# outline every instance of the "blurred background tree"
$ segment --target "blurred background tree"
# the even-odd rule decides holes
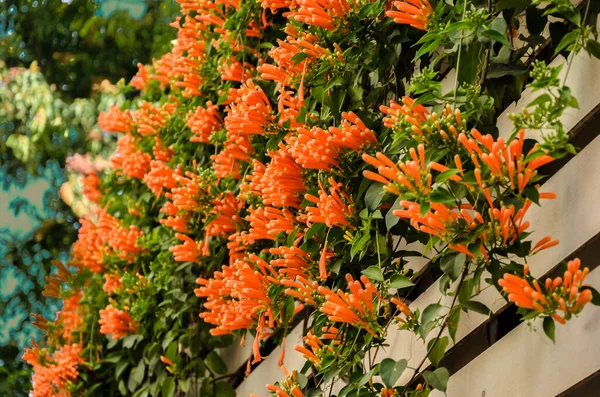
[[[0,187],[0,321],[0,395],[27,396],[30,388],[29,370],[20,357],[24,345],[28,344],[31,337],[38,338],[37,330],[29,323],[29,312],[42,313],[51,319],[56,308],[51,299],[41,299],[46,277],[51,273],[51,260],[67,258],[78,227],[77,198],[73,188],[77,178],[66,169],[68,161],[71,170],[98,166],[114,144],[114,138],[102,132],[96,123],[98,113],[113,103],[122,103],[126,100],[114,84],[120,81],[128,81],[137,71],[137,62],[146,63],[166,52],[169,42],[176,37],[175,30],[168,27],[178,8],[173,0],[0,0]]]

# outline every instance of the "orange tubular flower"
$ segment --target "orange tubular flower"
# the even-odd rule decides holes
[[[324,56],[330,55],[330,51],[324,48],[316,42],[320,39],[316,35],[304,33],[300,35],[296,32],[293,32],[288,28],[292,25],[288,25],[286,32],[291,33],[287,37],[285,41],[278,40],[278,46],[273,48],[269,51],[269,55],[275,62],[277,66],[270,64],[262,64],[257,69],[263,79],[275,81],[285,87],[290,85],[295,76],[303,75],[309,65]],[[296,62],[294,57],[302,53],[307,57],[300,62]]]
[[[103,286],[103,290],[109,295],[112,295],[123,287],[120,277],[116,274],[104,274],[105,282]]]
[[[98,119],[98,124],[102,130],[112,133],[123,133],[128,134],[133,131],[133,120],[129,110],[121,111],[119,105],[111,105],[108,112],[100,112]]]
[[[160,358],[161,362],[169,366],[173,366],[175,364],[170,359],[165,356],[161,355]]]
[[[329,127],[328,131],[315,126],[310,130],[300,127],[297,129],[298,135],[286,138],[289,144],[291,154],[302,167],[306,169],[317,169],[329,171],[333,168],[340,168],[339,160],[344,151],[349,150],[360,152],[367,146],[378,145],[377,140],[373,132],[365,126],[363,122],[352,112],[346,113],[342,113],[343,120],[340,127]]]
[[[313,297],[316,292],[318,285],[316,281],[311,282],[306,278],[302,276],[297,276],[295,280],[291,280],[290,278],[284,278],[280,281],[282,285],[288,287],[285,291],[286,295],[294,297],[305,303],[315,307],[317,306],[317,302],[315,301]]]
[[[180,169],[175,171],[169,167],[168,167],[166,163],[162,161],[152,160],[150,164],[150,170],[144,177],[144,181],[148,187],[154,194],[155,196],[160,197],[164,194],[163,189],[170,190],[178,187],[178,184],[175,178],[175,175],[181,175]]]
[[[130,315],[130,314],[122,310],[116,309],[112,305],[108,305],[105,309],[100,309],[100,318],[99,322],[100,326],[100,333],[107,335],[112,334],[113,339],[118,339],[133,333],[136,332],[137,324]]]
[[[216,271],[211,279],[198,278],[197,282],[201,286],[195,290],[195,294],[199,297],[208,299],[204,306],[208,310],[199,315],[206,321],[217,326],[209,331],[214,335],[223,335],[239,329],[249,329],[258,323],[257,332],[262,333],[265,327],[274,328],[275,320],[271,306],[271,301],[266,292],[273,281],[276,274],[270,265],[256,256],[252,256],[246,259],[235,261],[232,266],[223,266],[221,271]],[[260,357],[255,348],[255,359]],[[261,270],[253,270],[257,267]]]
[[[216,155],[212,155],[211,158],[214,170],[218,178],[224,178],[231,177],[238,180],[242,178],[240,171],[241,170],[240,161],[249,162],[254,151],[251,145],[250,140],[248,135],[242,135],[228,134],[228,138],[223,151]]]
[[[365,153],[362,157],[364,161],[373,166],[377,167],[378,174],[367,170],[362,173],[366,178],[385,184],[384,189],[389,192],[400,196],[402,192],[411,192],[420,195],[427,195],[431,189],[432,181],[431,168],[436,167],[435,163],[429,163],[426,167],[425,160],[425,149],[423,144],[419,144],[417,152],[413,147],[409,152],[412,159],[405,162],[396,164],[382,153],[378,152],[375,157],[369,155]],[[461,177],[454,175],[459,179]]]
[[[209,213],[208,218],[215,218],[210,221],[205,220],[205,232],[207,236],[226,236],[236,231],[237,229],[237,225],[241,224],[243,220],[238,213],[242,206],[236,197],[232,193],[228,192],[223,194],[212,202],[213,206]]]
[[[69,344],[63,346],[54,353],[54,357],[52,357],[44,350],[40,350],[36,344],[33,350],[26,349],[26,352],[23,357],[34,369],[32,381],[34,387],[30,394],[35,397],[69,396],[68,384],[76,380],[79,374],[77,368],[81,364],[86,361],[80,356],[83,350],[81,344]]]
[[[400,122],[405,120],[414,122],[410,124],[416,124],[421,123],[427,120],[427,116],[429,113],[425,107],[421,105],[414,105],[415,100],[405,96],[402,99],[402,104],[391,101],[390,106],[380,106],[380,111],[389,116],[382,119],[386,128],[394,128]]]
[[[413,318],[414,314],[406,304],[395,297],[390,299],[390,302],[395,305],[396,305],[396,309],[406,316],[408,318]],[[407,321],[406,320],[398,316],[394,318],[401,323],[405,323]]]
[[[520,130],[517,138],[512,141],[507,145],[502,137],[495,141],[491,135],[483,135],[474,129],[470,132],[473,138],[469,138],[463,133],[459,134],[458,140],[467,150],[476,166],[475,174],[482,189],[486,189],[486,183],[481,181],[482,177],[479,160],[487,165],[491,172],[490,177],[496,180],[506,181],[509,186],[514,190],[522,193],[525,188],[537,175],[538,168],[555,160],[551,156],[543,154],[525,163],[525,158],[540,150],[537,144],[525,155],[522,151],[525,139],[524,130]],[[546,193],[539,196],[543,198],[555,198],[554,194]]]
[[[345,193],[340,191],[342,184],[336,182],[331,176],[329,179],[330,188],[329,189],[330,195],[327,194],[323,184],[319,181],[320,188],[318,197],[308,194],[304,197],[309,201],[316,204],[316,207],[307,207],[305,211],[309,214],[306,218],[307,222],[307,226],[311,227],[311,223],[325,223],[330,228],[336,226],[354,228],[348,220],[352,218],[354,214],[353,205],[349,196]]]
[[[276,241],[278,235],[283,232],[289,235],[294,229],[296,224],[294,215],[288,209],[278,209],[271,207],[263,207],[255,209],[251,208],[249,210],[250,214],[245,218],[250,224],[250,229],[248,233],[243,236],[243,241],[247,244],[254,244],[255,240],[264,239]]]
[[[322,366],[321,365],[322,356],[327,353],[336,353],[332,346],[324,345],[322,341],[309,330],[307,334],[303,339],[304,343],[307,347],[298,345],[294,346],[294,349],[302,354],[305,358],[318,367]]]
[[[260,183],[262,187],[261,191],[264,204],[281,207],[285,207],[300,208],[302,194],[306,189],[303,182],[302,169],[294,160],[290,153],[289,149],[282,143],[280,143],[279,150],[272,156],[272,160],[266,167]]]
[[[169,251],[174,253],[174,257],[175,261],[180,262],[188,262],[199,263],[198,258],[204,255],[207,247],[202,241],[197,243],[189,237],[185,235],[180,233],[176,233],[175,237],[184,242],[183,244],[175,246],[169,248]]]
[[[127,135],[120,138],[117,143],[117,149],[114,155],[109,159],[113,167],[118,173],[122,170],[122,173],[129,177],[142,180],[150,168],[151,157],[149,154],[141,152],[138,148],[135,138],[130,135]]]
[[[191,142],[210,143],[210,137],[215,131],[219,131],[222,127],[223,122],[218,113],[218,106],[214,105],[210,101],[206,103],[206,108],[198,106],[195,111],[190,111],[186,118],[187,125],[195,135],[189,139]]]
[[[393,18],[396,23],[409,25],[418,29],[426,31],[432,17],[434,10],[428,0],[403,0],[401,1],[395,1],[393,4],[398,11],[391,10],[386,12],[386,16]]]
[[[146,90],[148,82],[148,78],[149,74],[147,67],[141,63],[137,63],[138,71],[136,75],[131,79],[130,84],[133,87],[141,91]]]
[[[269,132],[266,129],[269,125],[274,123],[273,112],[270,103],[263,90],[259,86],[255,86],[251,80],[248,80],[245,85],[238,90],[237,97],[234,103],[230,105],[229,113],[225,118],[225,127],[229,136],[235,136],[256,134],[261,135]]]
[[[217,69],[221,74],[221,78],[225,81],[233,81],[241,83],[246,80],[249,76],[249,72],[253,69],[252,65],[247,63],[243,65],[232,56],[229,60],[224,59],[226,58],[221,58]]]
[[[290,247],[281,246],[283,247],[274,247],[269,249],[269,253],[282,256],[282,258],[271,260],[270,264],[275,268],[279,268],[278,273],[282,278],[293,279],[298,276],[305,277],[312,261],[309,254],[296,246]]]
[[[325,314],[327,314],[330,321],[347,323],[354,326],[360,326],[366,330],[369,334],[376,335],[372,327],[377,317],[377,307],[372,303],[375,296],[383,303],[381,297],[372,283],[365,276],[361,276],[361,281],[356,281],[347,273],[346,278],[351,293],[348,293],[338,290],[337,294],[322,286],[318,286],[318,292],[326,298],[326,302],[321,306],[320,311]]]
[[[309,25],[323,28],[332,31],[336,30],[339,25],[339,21],[344,21],[346,13],[350,12],[352,8],[347,0],[298,0],[299,9],[290,12],[288,18],[292,18]]]
[[[540,286],[537,280],[533,279],[532,283],[526,280],[529,266],[525,265],[523,278],[507,273],[497,282],[508,295],[508,300],[523,308],[534,310],[552,317],[558,322],[563,324],[574,315],[580,313],[584,306],[592,300],[592,292],[583,285],[584,280],[589,272],[589,268],[580,270],[581,263],[578,258],[568,262],[567,269],[564,273],[564,278],[546,279],[544,291]],[[559,309],[564,315],[558,314]]]
[[[82,179],[83,189],[83,193],[87,199],[96,204],[99,204],[101,199],[102,194],[99,189],[100,188],[101,180],[95,172],[91,171],[86,174]]]
[[[296,370],[291,373],[290,375],[286,368],[282,364],[281,368],[284,373],[286,377],[284,381],[279,382],[279,386],[270,384],[267,384],[266,387],[269,391],[273,393],[278,397],[305,397],[301,390],[297,382]],[[253,393],[250,397],[257,397]]]
[[[72,247],[74,261],[88,268],[93,272],[100,273],[104,271],[103,257],[105,240],[106,236],[103,236],[96,224],[87,219],[80,219],[81,226],[78,233],[78,238]]]

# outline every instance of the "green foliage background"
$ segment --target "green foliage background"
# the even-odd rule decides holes
[[[76,237],[76,217],[70,207],[58,198],[58,189],[66,179],[65,164],[67,157],[76,153],[103,154],[115,144],[111,136],[89,141],[89,131],[99,130],[96,125],[98,111],[106,109],[109,103],[123,101],[111,93],[101,92],[94,87],[106,79],[115,84],[122,79],[128,80],[137,72],[137,62],[146,63],[166,52],[176,32],[168,26],[178,8],[174,1],[138,0],[146,11],[139,19],[135,19],[122,7],[109,15],[101,15],[101,1],[75,0],[68,2],[53,0],[5,0],[0,3],[0,184],[4,190],[16,186],[24,188],[22,197],[9,204],[14,212],[0,215],[9,218],[21,213],[27,214],[34,228],[24,235],[19,235],[13,230],[0,228],[0,276],[4,285],[18,283],[8,295],[0,293],[0,315],[3,325],[11,323],[10,338],[0,346],[0,395],[27,396],[30,389],[30,370],[20,358],[22,348],[29,343],[29,337],[38,335],[27,319],[30,312],[45,313],[49,318],[56,309],[56,299],[43,298],[44,278],[50,271],[50,259],[64,257]],[[50,187],[44,194],[44,208],[37,208],[27,200],[27,185],[40,179],[48,181]],[[5,194],[0,199],[7,200],[9,196]]]

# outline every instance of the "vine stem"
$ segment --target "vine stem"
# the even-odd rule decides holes
[[[574,57],[575,57],[576,53],[577,52],[573,51],[569,54],[569,58],[567,62],[567,68],[563,82],[563,86],[566,86],[567,79],[570,72]],[[591,0],[588,0],[586,6],[586,11],[585,9],[582,25],[580,28],[581,30],[584,27],[588,17],[590,9]]]
[[[460,67],[460,63],[462,52],[462,46],[464,37],[463,36],[463,31],[461,28],[461,32],[458,53],[457,58],[457,62],[456,71],[454,92],[453,107],[454,111],[456,109],[457,93],[459,82],[458,82]],[[463,10],[461,21],[464,20],[467,8],[468,0],[465,0]]]
[[[414,373],[411,378],[406,384],[404,388],[403,393],[407,392],[407,389],[417,376],[420,372],[422,367],[425,363],[428,357],[431,352],[435,347],[437,343],[440,339],[442,334],[447,327],[450,314],[455,306],[459,295],[460,290],[465,279],[468,273],[469,266],[469,262],[466,262],[458,286],[448,313],[445,318],[443,323],[431,346],[428,350],[426,354],[420,363],[416,368]]]

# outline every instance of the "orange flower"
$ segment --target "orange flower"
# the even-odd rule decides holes
[[[302,173],[302,169],[294,160],[290,153],[289,149],[282,143],[280,143],[279,150],[272,156],[272,160],[266,167],[260,183],[262,188],[261,191],[264,204],[273,206],[299,208],[302,200],[301,196],[306,190],[303,180]]]
[[[414,316],[413,312],[410,309],[405,303],[394,297],[390,299],[390,302],[395,305],[396,305],[396,310],[401,312],[403,314],[408,318],[412,319]],[[401,323],[405,323],[407,321],[406,320],[398,316],[394,318]]]
[[[401,1],[395,1],[393,4],[398,11],[391,10],[386,12],[386,16],[393,18],[396,23],[402,24],[406,24],[421,30],[428,30],[428,27],[433,17],[434,10],[428,0],[403,0]]]
[[[495,141],[490,134],[483,136],[474,128],[471,132],[473,138],[469,138],[463,133],[459,133],[458,140],[461,145],[465,147],[476,167],[475,174],[478,184],[484,189],[488,188],[486,183],[482,181],[483,177],[481,173],[480,161],[487,165],[490,170],[490,177],[496,180],[506,180],[512,189],[522,193],[525,188],[537,175],[538,168],[555,160],[550,155],[542,154],[526,162],[525,158],[541,151],[536,144],[525,156],[522,151],[525,139],[524,130],[520,130],[518,136],[507,145],[502,137]],[[552,198],[556,196],[551,192],[539,196],[543,198]]]
[[[225,81],[233,81],[241,83],[247,79],[248,79],[250,73],[254,68],[251,64],[247,63],[243,65],[232,56],[231,56],[229,60],[222,58],[219,60],[219,64],[217,67],[217,71],[221,73],[221,78]]]
[[[130,315],[130,314],[125,311],[114,308],[112,305],[108,305],[105,309],[101,309],[99,322],[100,326],[100,333],[107,335],[112,334],[113,339],[118,339],[135,332],[137,328],[137,324]]]
[[[133,87],[141,91],[146,90],[148,82],[148,77],[149,73],[147,67],[141,63],[137,63],[138,71],[136,75],[131,79],[130,84]]]
[[[384,125],[388,128],[393,128],[403,121],[405,120],[411,124],[415,125],[415,129],[421,123],[426,121],[429,113],[425,107],[421,105],[414,105],[414,99],[404,96],[402,98],[402,105],[391,100],[390,107],[381,105],[379,110],[389,116],[383,119]]]
[[[119,105],[110,105],[109,111],[100,113],[98,117],[98,124],[104,131],[112,133],[123,133],[128,134],[133,131],[133,121],[129,110],[121,111]]]
[[[181,169],[179,168],[175,171],[169,167],[164,161],[152,160],[150,164],[150,170],[144,177],[144,181],[148,187],[154,194],[155,196],[160,197],[164,194],[162,189],[169,190],[179,187],[174,175],[181,175]]]
[[[205,108],[198,106],[195,111],[190,111],[186,118],[187,125],[195,135],[189,139],[191,142],[210,143],[210,137],[215,131],[219,131],[222,127],[222,120],[218,113],[218,106],[213,105],[212,102],[208,101]]]
[[[564,273],[563,278],[546,279],[544,291],[540,286],[537,280],[533,279],[531,283],[527,281],[528,265],[524,266],[524,277],[522,278],[506,272],[498,283],[508,295],[508,300],[523,308],[534,310],[552,317],[557,321],[562,324],[582,310],[584,306],[592,300],[592,292],[584,287],[583,283],[589,271],[588,267],[580,271],[581,264],[579,258],[568,262],[567,269]],[[564,315],[558,314],[559,309]]]
[[[288,18],[292,18],[309,25],[323,28],[332,31],[336,30],[339,27],[340,21],[344,21],[346,13],[350,12],[352,8],[346,0],[298,0],[299,6],[297,10],[290,11]]]
[[[103,258],[105,239],[99,231],[97,226],[91,220],[85,219],[80,219],[81,226],[78,233],[78,238],[72,247],[73,257],[74,261],[88,268],[93,272],[103,272],[104,269]]]
[[[236,101],[230,105],[229,113],[225,118],[225,127],[230,137],[235,136],[256,134],[259,135],[269,133],[268,128],[274,121],[272,109],[268,99],[262,88],[253,84],[252,80],[248,80],[238,91]]]
[[[157,135],[157,137],[155,137],[155,144],[153,147],[153,154],[155,159],[159,161],[169,162],[172,158],[174,154],[174,151],[170,148],[165,148],[162,144],[160,139]]]
[[[174,253],[174,257],[175,261],[180,262],[188,262],[199,263],[198,257],[209,254],[207,253],[208,248],[206,244],[202,242],[197,243],[189,237],[185,235],[180,233],[176,233],[175,237],[184,242],[183,244],[175,246],[169,248],[169,251]]]
[[[224,148],[220,153],[211,156],[215,173],[218,178],[224,178],[231,177],[238,180],[242,178],[240,171],[241,170],[240,161],[249,162],[254,151],[251,145],[250,140],[248,135],[228,135],[228,139],[225,143]]]
[[[267,294],[267,290],[273,281],[276,274],[270,265],[256,256],[251,256],[243,260],[236,260],[232,266],[223,266],[221,271],[216,271],[211,279],[198,278],[196,282],[202,286],[194,290],[197,297],[208,298],[204,306],[207,310],[199,315],[207,322],[216,325],[210,332],[214,335],[228,334],[239,329],[249,329],[258,323],[254,350],[255,360],[260,360],[260,354],[258,350],[258,342],[265,327],[274,328],[275,320],[271,306],[271,301]]]
[[[297,378],[296,371],[293,371],[291,375],[288,372],[286,368],[282,364],[281,368],[284,373],[286,377],[285,381],[279,382],[279,386],[270,384],[266,384],[266,388],[277,396],[280,397],[304,397],[300,387],[297,382]],[[250,397],[257,397],[253,393]]]
[[[340,191],[342,184],[336,182],[331,176],[329,179],[330,188],[329,189],[330,195],[327,194],[323,184],[319,181],[320,188],[318,197],[309,194],[305,195],[306,200],[316,204],[316,207],[306,207],[307,216],[306,219],[307,226],[311,227],[311,223],[324,223],[330,228],[336,226],[354,228],[348,220],[352,218],[354,214],[353,204],[349,196],[345,193]]]
[[[291,247],[275,247],[268,249],[270,254],[283,256],[280,258],[271,260],[270,264],[275,268],[279,268],[278,272],[281,277],[285,279],[293,279],[298,276],[306,276],[306,271],[309,269],[312,262],[310,255],[295,245]]]
[[[365,153],[362,157],[364,161],[373,166],[377,167],[378,175],[368,170],[363,171],[363,175],[367,178],[387,185],[383,188],[389,192],[398,195],[403,193],[410,192],[420,195],[427,195],[431,191],[432,179],[431,171],[432,165],[435,167],[435,163],[425,164],[425,149],[423,144],[419,144],[417,151],[413,148],[410,148],[409,152],[412,159],[405,162],[396,164],[382,153],[378,152],[375,157],[369,155]]]
[[[102,194],[99,189],[100,187],[101,181],[97,174],[93,171],[89,171],[82,179],[83,188],[82,191],[86,198],[95,204],[99,204],[101,199]]]
[[[123,287],[120,276],[116,274],[104,274],[105,282],[103,286],[103,290],[109,295],[112,295]]]
[[[314,295],[318,287],[318,285],[315,281],[311,282],[302,276],[298,276],[293,280],[289,278],[284,278],[280,281],[282,285],[288,287],[285,291],[286,295],[294,297],[305,303],[316,307],[317,303],[314,298]]]
[[[161,355],[160,358],[161,362],[162,362],[167,365],[170,366],[174,365],[173,361],[172,361],[168,358],[165,356]]]
[[[348,293],[338,290],[337,294],[322,286],[317,287],[318,292],[325,297],[326,301],[320,308],[321,312],[328,315],[329,320],[333,322],[341,322],[356,326],[360,326],[366,330],[369,334],[376,335],[371,327],[376,326],[377,313],[378,309],[373,303],[373,298],[376,297],[383,303],[381,297],[372,283],[365,276],[361,276],[361,281],[355,281],[350,274],[346,274],[346,279],[351,292]]]
[[[286,138],[289,144],[291,154],[302,167],[306,169],[318,169],[326,171],[340,167],[339,160],[345,151],[350,150],[357,152],[361,152],[366,146],[376,145],[378,142],[373,132],[352,112],[346,113],[342,113],[343,120],[340,127],[329,127],[328,131],[315,126],[310,130],[300,127],[297,129],[298,135]]]
[[[207,219],[205,219],[205,232],[207,236],[225,236],[236,231],[238,226],[244,221],[237,212],[242,208],[242,204],[232,193],[228,192],[220,195],[221,196],[212,201],[213,206],[209,211]]]
[[[294,349],[302,354],[305,358],[318,367],[320,367],[322,359],[324,354],[331,353],[336,353],[332,346],[326,345],[316,336],[312,332],[310,329],[307,334],[303,339],[304,343],[307,347],[298,345],[294,346]]]
[[[113,156],[109,159],[114,169],[119,173],[122,171],[122,173],[129,177],[142,180],[150,168],[151,157],[150,155],[139,150],[135,138],[130,135],[127,135],[120,138],[117,143],[117,149]]]
[[[255,240],[263,239],[272,240],[276,240],[278,235],[283,232],[289,235],[294,229],[296,224],[294,215],[288,209],[278,209],[271,207],[264,207],[255,209],[249,208],[249,215],[245,218],[250,224],[250,229],[247,234],[243,235],[244,242],[248,244],[254,244]]]

